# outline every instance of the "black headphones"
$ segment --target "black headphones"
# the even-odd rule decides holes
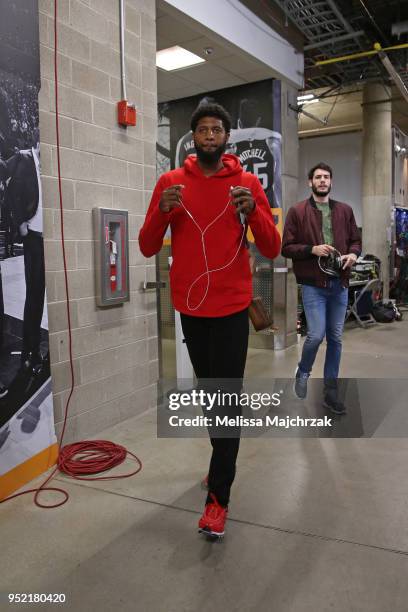
[[[342,269],[342,261],[340,252],[335,249],[327,256],[318,258],[318,264],[321,270],[327,275],[335,277],[339,277]]]

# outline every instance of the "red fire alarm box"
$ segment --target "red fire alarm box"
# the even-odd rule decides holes
[[[129,104],[126,100],[122,100],[117,103],[118,115],[118,123],[123,126],[127,127],[128,126],[136,126],[136,108],[134,104]]]

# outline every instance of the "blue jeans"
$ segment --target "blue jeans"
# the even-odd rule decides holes
[[[342,346],[342,336],[348,300],[348,289],[342,286],[339,278],[329,278],[327,287],[323,288],[306,285],[302,285],[302,291],[303,305],[307,322],[307,336],[303,348],[301,360],[298,366],[301,371],[310,374],[320,345],[326,335],[327,347],[324,368],[324,379],[337,379],[339,370]]]

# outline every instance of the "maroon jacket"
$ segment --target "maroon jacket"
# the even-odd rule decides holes
[[[318,257],[312,254],[312,247],[325,243],[322,228],[322,215],[315,203],[313,197],[309,199],[302,201],[289,209],[286,218],[282,241],[282,255],[293,260],[293,268],[298,284],[304,284],[325,287],[329,277],[318,267]],[[330,199],[329,204],[331,211],[334,247],[343,255],[353,253],[359,256],[361,252],[361,240],[359,231],[356,225],[352,208],[348,205]],[[341,272],[341,278],[343,286],[347,287],[350,274],[350,269]]]

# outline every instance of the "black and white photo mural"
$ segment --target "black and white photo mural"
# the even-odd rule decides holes
[[[39,37],[38,26],[38,0],[1,1],[0,40],[0,313],[0,500],[55,463],[57,454],[51,385],[44,261],[42,192],[41,179],[38,97],[40,85]]]
[[[245,170],[256,175],[261,183],[269,202],[275,223],[281,235],[283,229],[282,208],[281,149],[282,145],[281,124],[281,84],[279,80],[269,79],[267,80],[209,92],[181,99],[163,102],[158,105],[158,134],[156,164],[158,176],[183,164],[188,155],[195,154],[194,142],[190,128],[190,117],[199,104],[206,102],[216,102],[224,106],[231,116],[232,126],[226,152],[237,156]],[[268,308],[272,308],[271,302],[273,279],[271,274],[253,273],[253,287],[254,295],[261,296]],[[172,328],[174,317],[171,306],[169,290],[166,288],[161,291],[161,333],[166,337],[172,337],[168,333],[168,329]],[[270,262],[260,254],[254,242],[251,231],[249,228],[247,235],[254,270],[269,266]],[[167,250],[162,257],[170,256],[171,244],[171,236],[169,228],[164,240]],[[162,269],[163,280],[167,280],[166,271]]]
[[[203,102],[215,101],[225,107],[231,115],[232,127],[226,152],[237,155],[245,171],[251,172],[258,176],[269,202],[279,230],[282,222],[281,210],[282,205],[281,168],[281,85],[279,80],[269,80],[228,88],[186,98],[160,103],[158,109],[158,128],[157,167],[159,175],[183,164],[188,155],[195,154],[194,144],[189,125],[189,118],[197,106]]]

